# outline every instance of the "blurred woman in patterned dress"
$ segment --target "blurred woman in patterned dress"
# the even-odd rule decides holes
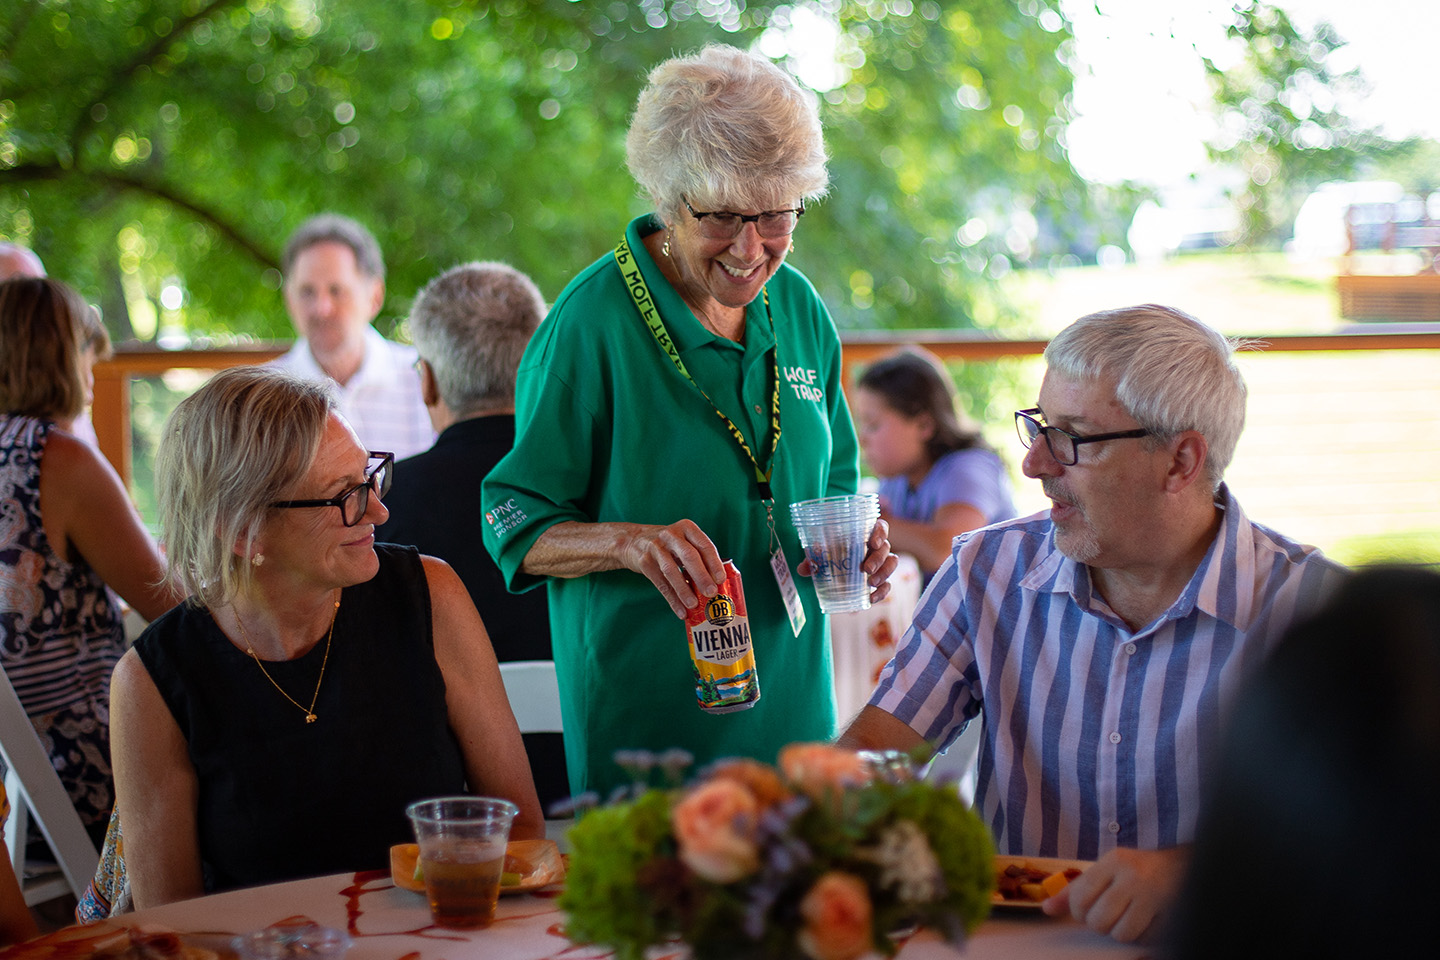
[[[111,671],[123,651],[122,610],[116,592],[149,620],[179,601],[163,581],[162,561],[114,469],[99,453],[72,435],[72,424],[92,397],[94,361],[109,350],[109,340],[96,312],[65,284],[47,278],[17,278],[0,283],[0,473],[0,661],[96,846],[102,842],[113,799],[109,743],[108,699]]]

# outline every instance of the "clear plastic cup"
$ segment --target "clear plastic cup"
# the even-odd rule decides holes
[[[879,517],[879,498],[873,494],[856,494],[801,501],[790,505],[791,516],[812,568],[812,579],[821,610],[829,614],[869,609],[870,586],[862,565],[868,549],[868,539]]]
[[[283,922],[233,938],[231,946],[242,960],[341,960],[352,945],[352,939],[346,932],[310,922]]]
[[[453,928],[472,928],[488,926],[494,918],[510,828],[519,808],[506,800],[463,796],[420,801],[409,805],[405,811],[411,820],[419,850],[419,866],[423,875],[432,916],[438,926]]]

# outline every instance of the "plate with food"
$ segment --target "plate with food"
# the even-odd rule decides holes
[[[549,839],[511,840],[507,846],[500,887],[500,895],[530,892],[563,880],[565,873],[564,863],[556,843]],[[417,843],[392,845],[390,852],[391,877],[396,886],[421,893],[425,891],[423,875],[419,865],[419,853]]]
[[[996,889],[992,896],[992,906],[1028,910],[1039,910],[1042,902],[1059,891],[1092,864],[1088,861],[1054,858],[997,855],[994,859],[996,878]]]
[[[0,956],[7,960],[218,960],[220,952],[195,944],[192,938],[156,927],[142,928],[126,926],[112,919],[82,926],[73,926],[0,950]]]

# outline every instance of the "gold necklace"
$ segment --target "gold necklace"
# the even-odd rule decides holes
[[[320,673],[310,706],[307,708],[292,697],[278,684],[268,672],[253,648],[253,644],[238,614],[238,610],[234,610],[236,623],[247,645],[247,652],[254,660],[264,676],[281,695],[304,713],[306,723],[314,723],[317,717],[313,710],[321,688],[328,659],[340,602],[339,597],[335,602]]]

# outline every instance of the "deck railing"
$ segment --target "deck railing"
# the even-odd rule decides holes
[[[160,375],[175,369],[218,370],[234,366],[266,362],[282,355],[291,345],[285,341],[239,347],[169,350],[151,347],[121,346],[110,359],[95,364],[95,396],[92,417],[101,450],[128,485],[132,479],[130,379]],[[972,331],[873,331],[842,334],[845,383],[850,383],[853,369],[907,345],[920,346],[949,361],[982,362],[1008,357],[1039,356],[1048,342],[1043,339],[1006,339]],[[1279,353],[1315,351],[1440,350],[1440,325],[1376,324],[1335,334],[1290,334],[1255,338],[1266,352]]]

